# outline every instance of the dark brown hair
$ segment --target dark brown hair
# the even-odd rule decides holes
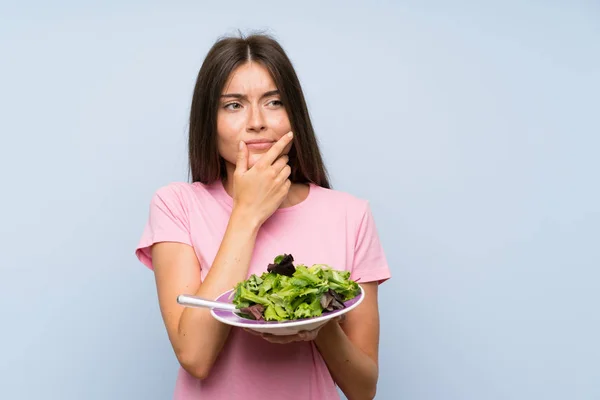
[[[330,188],[328,176],[318,145],[300,83],[290,60],[278,42],[270,36],[259,34],[254,34],[246,37],[227,37],[219,39],[209,51],[200,69],[195,86],[191,107],[189,133],[189,165],[192,181],[207,184],[226,177],[226,171],[224,161],[218,152],[217,141],[217,114],[222,91],[231,73],[239,66],[251,60],[260,63],[268,69],[280,93],[281,99],[287,112],[294,135],[293,144],[289,154],[289,164],[292,170],[290,180],[296,183],[313,183],[319,186]]]

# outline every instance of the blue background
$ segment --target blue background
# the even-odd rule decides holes
[[[168,182],[186,180],[186,120],[196,74],[210,45],[222,34],[263,28],[278,37],[297,68],[335,188],[370,200],[394,277],[381,288],[381,370],[378,399],[435,400],[600,399],[600,178],[600,6],[595,1],[395,2],[240,2],[57,2],[25,1],[0,4],[0,176],[2,184],[0,238],[2,249],[0,260],[0,399],[170,399],[177,366],[158,312],[153,276],[132,255],[143,228],[152,192]]]

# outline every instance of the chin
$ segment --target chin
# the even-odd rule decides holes
[[[251,152],[249,153],[248,162],[248,167],[250,168],[261,158],[264,153],[265,152]]]

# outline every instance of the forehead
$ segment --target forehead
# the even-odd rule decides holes
[[[277,88],[268,70],[262,64],[255,62],[247,62],[234,69],[224,86],[223,93],[255,94],[259,95],[267,91],[275,90]]]

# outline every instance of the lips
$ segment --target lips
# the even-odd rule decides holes
[[[253,140],[250,140],[246,142],[246,144],[249,149],[256,150],[265,150],[270,148],[275,142],[276,141],[257,139]]]

